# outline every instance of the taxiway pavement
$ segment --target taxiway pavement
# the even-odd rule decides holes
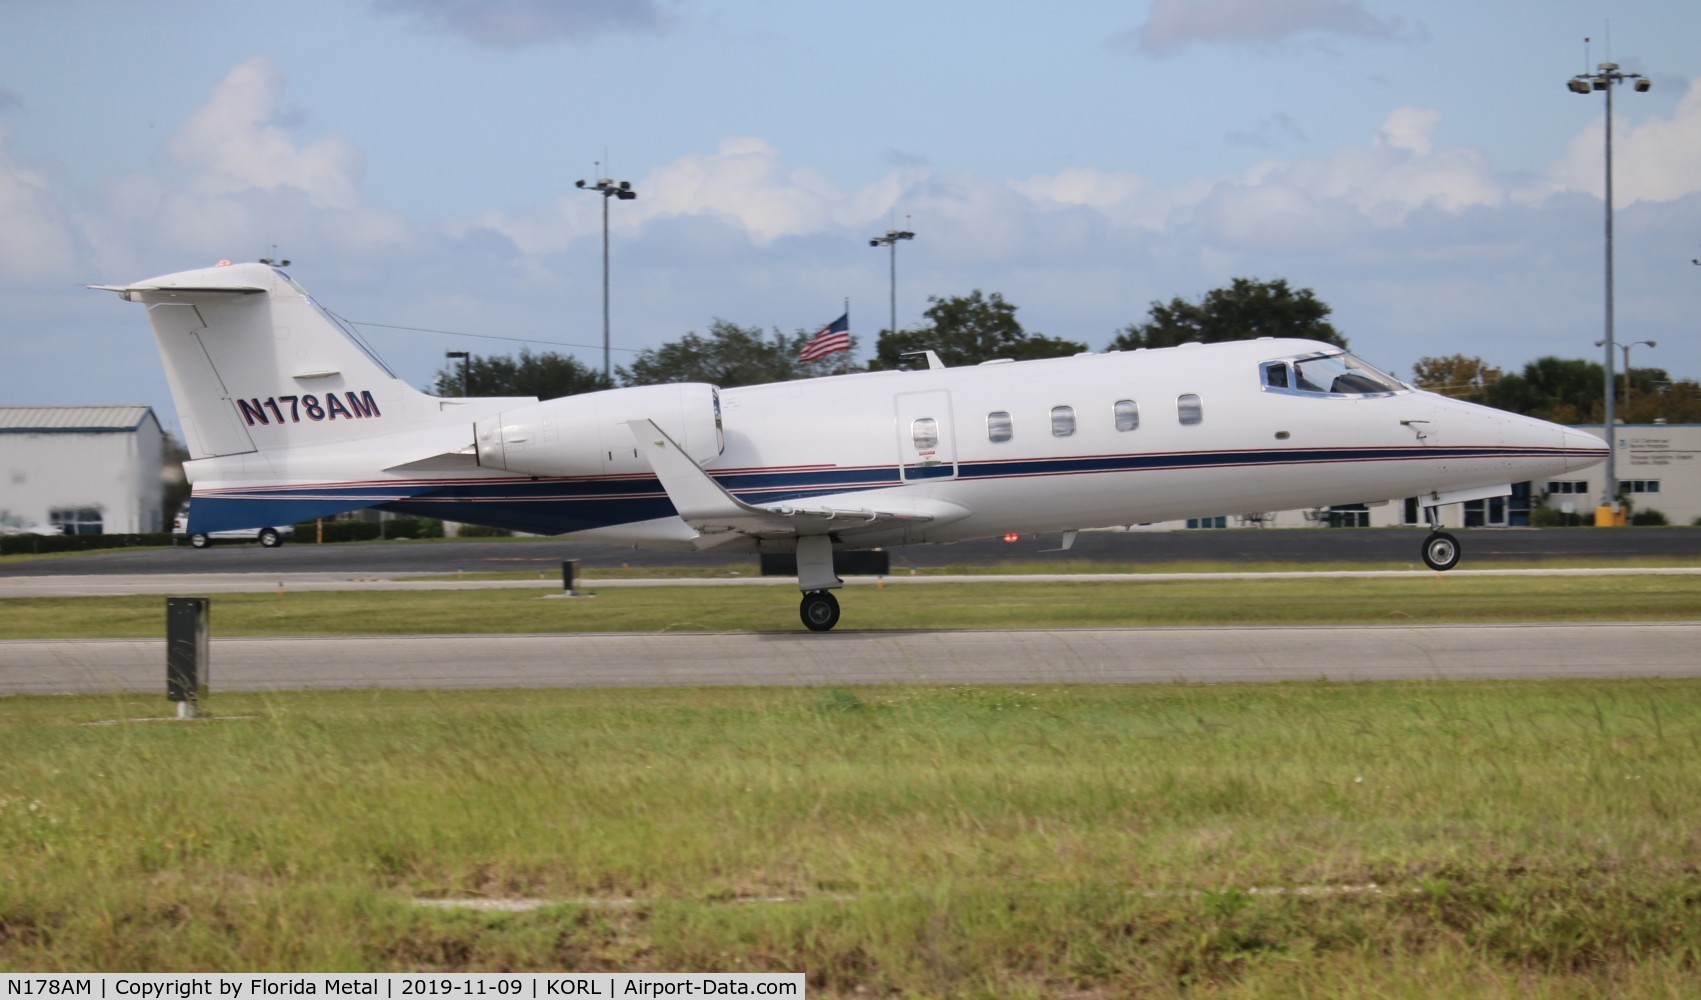
[[[1276,627],[893,631],[655,634],[457,635],[297,638],[213,638],[210,643],[211,691],[381,687],[438,688],[938,684],[1124,684],[1180,681],[1200,683],[1330,680],[1701,677],[1701,622],[1372,627]],[[0,695],[164,690],[165,640],[0,640]]]

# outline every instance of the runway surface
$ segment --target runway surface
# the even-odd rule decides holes
[[[398,541],[316,545],[304,540],[268,550],[253,544],[220,544],[201,551],[186,547],[98,551],[57,558],[22,559],[0,563],[0,578],[62,575],[335,573],[344,576],[449,574],[517,570],[559,578],[562,560],[579,559],[585,572],[624,566],[719,566],[756,561],[750,554],[694,553],[590,543],[567,537],[437,541]],[[1072,563],[1083,569],[1104,562],[1143,564],[1189,561],[1381,564],[1422,568],[1418,551],[1426,532],[1417,528],[1366,528],[1362,529],[1252,529],[1082,532],[1071,550],[1059,552],[1060,535],[1025,535],[1010,543],[995,539],[936,545],[890,547],[894,574],[917,568],[1035,562]],[[1617,530],[1573,529],[1455,529],[1463,549],[1462,568],[1484,568],[1514,560],[1685,558],[1701,563],[1701,531],[1685,528],[1640,528]]]
[[[225,593],[315,592],[347,592],[380,590],[423,591],[506,589],[561,592],[561,579],[475,580],[423,580],[382,575],[351,576],[333,573],[199,573],[191,574],[82,575],[0,577],[0,598],[166,595],[189,596]],[[1287,572],[963,574],[896,575],[884,578],[846,577],[846,586],[951,584],[1152,582],[1186,580],[1392,578],[1433,575],[1432,570],[1352,570]],[[587,591],[640,587],[703,587],[752,586],[796,588],[796,577],[703,577],[699,578],[581,579],[578,586]],[[1586,576],[1701,575],[1701,566],[1657,568],[1568,568],[1452,570],[1448,576]]]
[[[1187,628],[796,633],[485,635],[305,638],[212,638],[211,690],[219,691],[378,687],[477,688],[501,687],[798,685],[1251,682],[1318,680],[1672,677],[1701,677],[1701,622],[1374,627]],[[0,695],[164,690],[164,640],[0,641]]]

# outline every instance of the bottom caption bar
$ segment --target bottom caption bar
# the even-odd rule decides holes
[[[245,974],[223,973],[165,974],[55,973],[43,974],[3,973],[4,997],[90,998],[94,1000],[255,1000],[304,996],[404,998],[464,998],[639,997],[806,997],[804,973],[651,973],[521,974],[465,973],[427,975],[395,973],[312,974]]]

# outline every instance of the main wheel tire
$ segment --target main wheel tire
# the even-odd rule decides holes
[[[282,538],[279,532],[273,528],[265,528],[259,534],[258,538],[261,545],[268,548],[281,546],[282,542]]]
[[[210,546],[211,541],[208,535],[203,533],[197,533],[189,536],[189,544],[194,548],[199,549],[203,549]]]
[[[840,620],[840,607],[835,597],[828,591],[815,591],[804,595],[800,605],[800,617],[805,626],[812,631],[823,632],[831,630]]]
[[[1461,556],[1461,548],[1456,538],[1449,533],[1437,531],[1428,536],[1422,545],[1422,557],[1427,566],[1438,572],[1449,570],[1457,564]]]

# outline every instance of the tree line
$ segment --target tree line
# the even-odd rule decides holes
[[[873,358],[865,367],[854,360],[857,339],[852,336],[852,349],[810,362],[796,360],[814,331],[802,328],[790,334],[715,319],[704,333],[692,331],[659,347],[642,349],[630,364],[616,367],[613,379],[567,355],[522,349],[517,356],[491,355],[470,358],[464,373],[467,396],[533,396],[544,399],[621,386],[700,382],[733,387],[905,366],[908,356],[931,349],[946,366],[967,366],[998,358],[1024,360],[1073,355],[1090,350],[1085,343],[1025,329],[1017,317],[1017,307],[995,292],[987,294],[977,289],[966,295],[930,298],[921,324],[911,329],[879,331]],[[1286,280],[1233,279],[1230,287],[1211,290],[1198,300],[1152,301],[1145,319],[1118,330],[1105,350],[1126,350],[1271,337],[1312,339],[1347,348],[1347,341],[1327,319],[1333,310],[1308,288],[1293,288]],[[1476,357],[1422,357],[1413,368],[1413,385],[1446,395],[1563,423],[1601,421],[1604,369],[1596,362],[1546,357],[1528,363],[1521,373],[1502,372]],[[1701,387],[1693,380],[1673,381],[1662,368],[1635,368],[1615,382],[1617,416],[1628,422],[1650,422],[1658,416],[1675,423],[1701,421]],[[433,388],[438,396],[462,395],[463,367],[456,363],[438,370]]]
[[[1423,357],[1414,366],[1414,385],[1444,395],[1565,424],[1602,423],[1605,417],[1605,368],[1600,362],[1545,356],[1525,364],[1520,372],[1505,372],[1476,357],[1456,354],[1443,357]],[[1690,423],[1701,422],[1701,384],[1693,379],[1672,379],[1664,368],[1634,367],[1615,372],[1613,383],[1615,419],[1628,423]]]

